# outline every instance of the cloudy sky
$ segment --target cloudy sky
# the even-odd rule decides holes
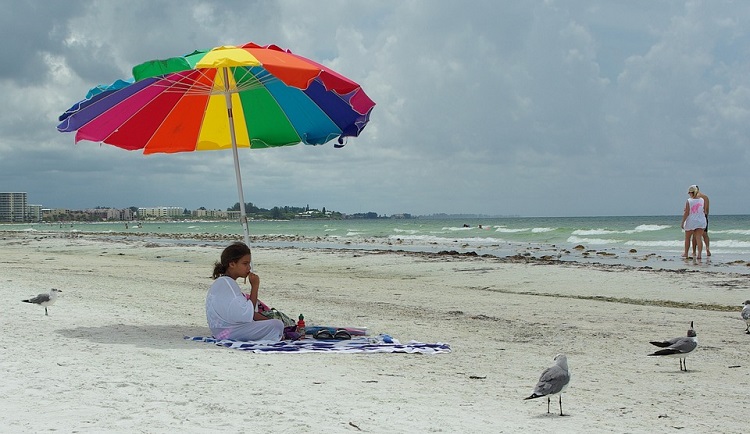
[[[131,76],[131,66],[153,59],[171,57],[219,45],[276,44],[324,64],[358,82],[376,103],[367,129],[343,148],[302,146],[240,152],[246,201],[267,208],[279,205],[309,206],[351,213],[360,212],[429,214],[442,212],[534,216],[681,215],[689,184],[697,184],[710,196],[712,214],[750,214],[750,207],[742,195],[750,177],[750,1],[587,1],[583,0],[513,1],[259,1],[33,1],[1,0],[0,92],[0,191],[27,191],[30,204],[68,208],[148,206],[224,209],[238,202],[230,151],[148,155],[90,142],[74,143],[74,134],[56,132],[57,117],[95,85]]]

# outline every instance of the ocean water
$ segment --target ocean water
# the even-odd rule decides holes
[[[249,221],[251,243],[255,245],[361,249],[387,249],[430,252],[455,251],[462,253],[472,252],[499,256],[522,255],[538,257],[551,256],[559,259],[671,268],[695,265],[680,258],[684,244],[684,233],[680,227],[681,216],[623,216],[617,217],[527,217],[447,219],[418,218],[414,219],[251,221]],[[178,240],[182,243],[215,241],[219,244],[226,244],[228,238],[242,239],[242,225],[234,221],[155,222],[145,221],[140,224],[129,222],[127,230],[123,222],[49,224],[0,224],[0,231],[48,232],[69,234],[82,233],[100,233],[119,237],[133,235],[164,240]],[[750,261],[750,215],[711,215],[709,223],[712,258],[704,257],[699,265],[730,267],[732,271],[750,273],[750,266],[743,262]]]

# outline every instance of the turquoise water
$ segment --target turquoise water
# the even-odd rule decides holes
[[[626,217],[530,217],[442,219],[310,220],[275,221],[249,221],[252,244],[308,246],[359,249],[386,248],[433,252],[447,249],[462,252],[473,251],[479,254],[507,255],[535,251],[535,255],[554,254],[572,257],[579,245],[589,251],[606,252],[617,255],[607,261],[628,262],[634,255],[651,254],[662,260],[680,260],[684,241],[684,234],[680,227],[680,216],[630,216]],[[168,237],[203,237],[207,235],[236,236],[241,240],[242,232],[241,225],[235,221],[146,222],[138,224],[130,222],[126,230],[124,222],[102,223],[34,224],[0,224],[0,231],[55,232],[72,233],[100,233],[117,235],[140,234],[155,238]],[[709,231],[713,263],[727,263],[750,260],[750,215],[718,215],[710,217]]]

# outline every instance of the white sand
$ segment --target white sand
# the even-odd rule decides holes
[[[507,263],[498,260],[391,253],[254,249],[254,262],[261,279],[261,300],[293,316],[304,313],[309,324],[368,326],[373,333],[388,333],[401,341],[448,342],[454,351],[449,354],[254,354],[183,340],[183,335],[208,335],[203,308],[212,266],[222,248],[148,245],[145,241],[105,242],[92,237],[68,239],[0,235],[0,292],[3,298],[0,364],[4,373],[0,388],[0,430],[7,432],[282,432],[294,433],[535,432],[744,432],[744,414],[749,404],[747,351],[750,340],[739,317],[740,303],[750,297],[748,276],[703,272],[659,272],[607,267]],[[560,351],[568,355],[572,381],[562,400],[566,417],[558,416],[556,400],[547,415],[545,399],[525,401],[542,372]],[[647,341],[685,335],[689,322],[694,320],[700,346],[687,360],[688,372],[680,372],[677,359],[647,357],[655,348]],[[20,301],[54,287],[64,291],[46,317],[43,308]],[[694,305],[666,306],[666,300]]]

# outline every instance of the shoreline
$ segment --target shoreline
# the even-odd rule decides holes
[[[509,242],[488,246],[454,242],[450,244],[417,243],[400,240],[384,240],[373,238],[362,238],[358,241],[344,240],[328,236],[272,235],[251,235],[251,247],[342,250],[351,251],[392,251],[396,252],[446,254],[460,256],[475,256],[522,261],[583,264],[590,266],[619,266],[680,272],[695,271],[750,275],[750,262],[737,255],[721,255],[722,259],[716,259],[716,255],[699,260],[679,257],[679,254],[670,256],[654,252],[645,252],[625,247],[597,249],[578,245],[572,248],[563,248],[553,244],[517,243]],[[147,232],[110,232],[0,231],[0,237],[8,236],[15,237],[94,238],[116,242],[120,241],[143,240],[154,243],[189,244],[200,244],[222,246],[230,242],[241,241],[241,236],[234,234],[208,233],[170,234]]]

